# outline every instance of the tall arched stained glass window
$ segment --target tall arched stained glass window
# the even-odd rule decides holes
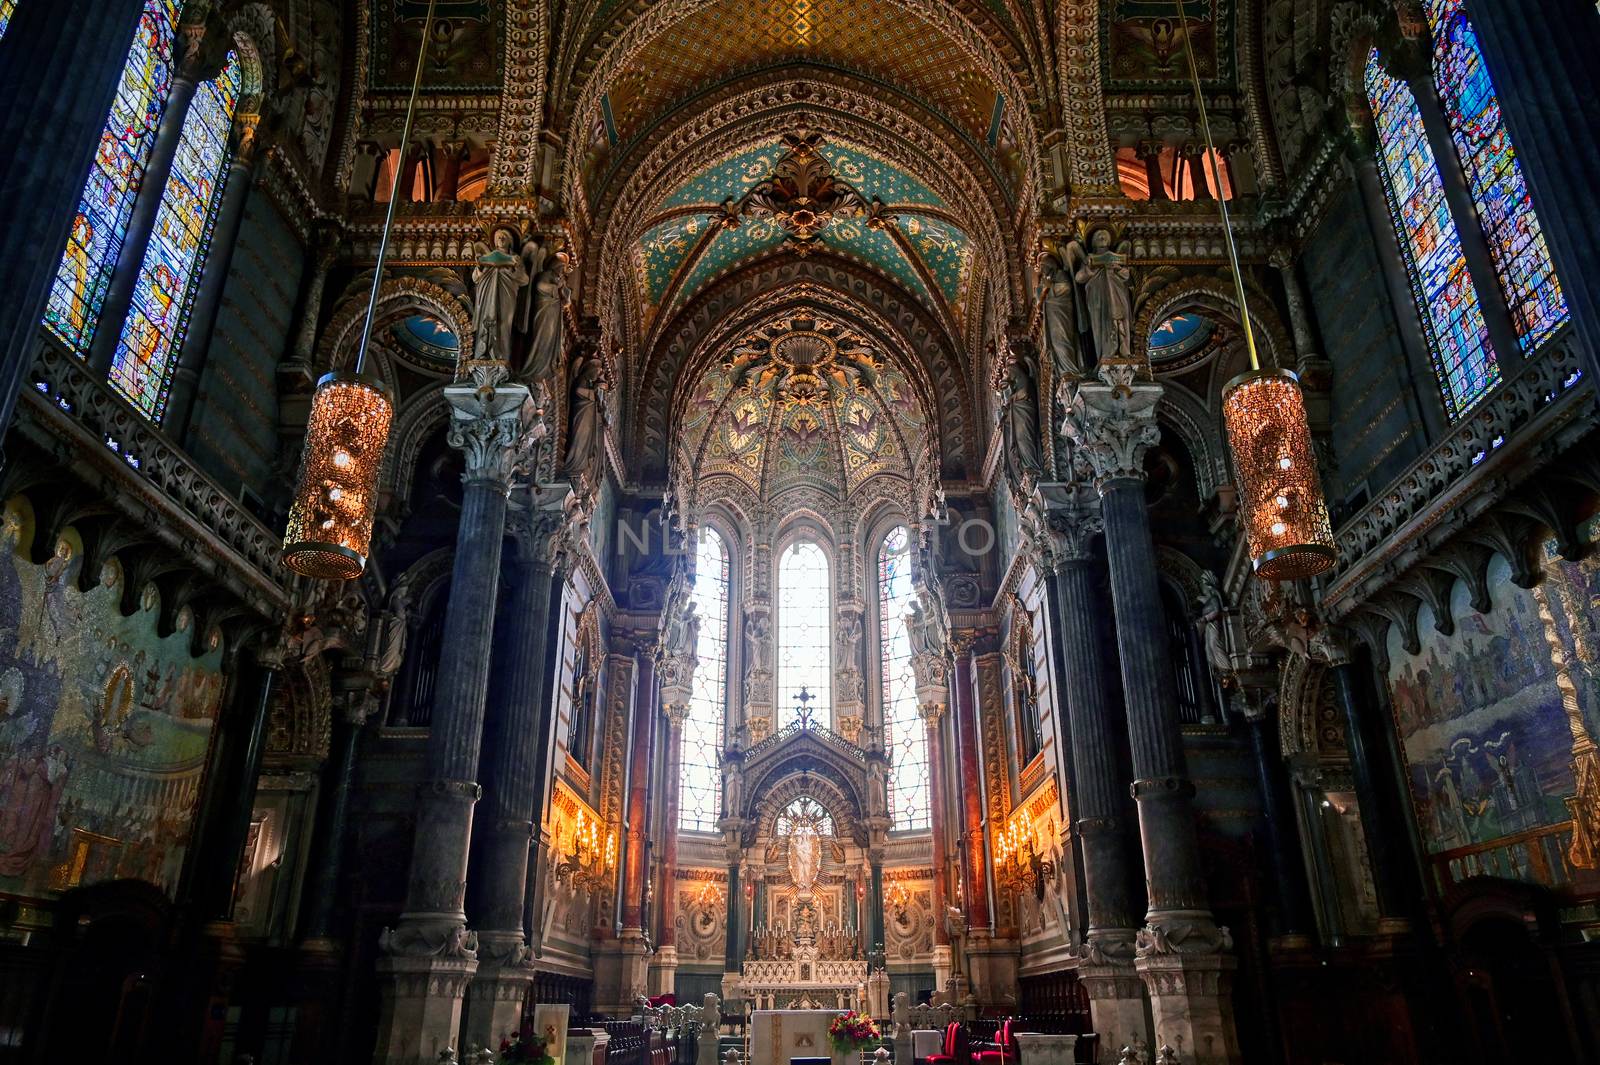
[[[175,28],[180,8],[179,0],[146,0],[136,33],[96,155],[46,307],[45,325],[77,353],[85,352],[92,341],[101,306],[119,254],[170,89]]]
[[[3,39],[15,10],[17,0],[0,0],[0,39]]]
[[[907,529],[899,525],[887,535],[881,545],[878,558],[879,641],[882,700],[886,747],[891,758],[888,791],[888,804],[894,830],[922,830],[930,826],[930,792],[926,729],[920,718],[914,675],[911,666],[911,649],[905,619],[913,601]]]
[[[777,682],[777,726],[781,729],[798,720],[801,706],[806,708],[813,723],[827,725],[831,719],[831,624],[830,569],[828,558],[818,543],[802,540],[791,544],[781,555],[778,571]]]
[[[1466,411],[1500,381],[1500,371],[1489,337],[1478,294],[1467,267],[1459,234],[1446,201],[1443,183],[1412,91],[1404,82],[1388,75],[1378,51],[1371,51],[1366,67],[1365,83],[1376,126],[1379,159],[1393,224],[1402,248],[1448,414],[1453,418]]]
[[[694,831],[716,831],[721,812],[721,779],[720,764],[725,712],[728,612],[729,558],[723,539],[715,530],[707,527],[700,530],[696,553],[696,575],[692,596],[700,622],[696,654],[698,660],[688,716],[683,725],[682,739],[679,814],[679,829]]]
[[[123,326],[110,374],[111,384],[146,416],[159,423],[164,414],[171,374],[187,323],[188,314],[206,258],[211,231],[220,202],[229,152],[229,137],[243,83],[237,54],[229,53],[220,75],[200,86],[184,123],[170,177],[166,184],[152,234],[137,280],[129,314]]]
[[[1570,316],[1537,215],[1501,114],[1500,105],[1475,32],[1464,11],[1463,0],[1428,0],[1426,11],[1434,40],[1433,71],[1436,86],[1504,294],[1524,352],[1531,352],[1562,325]]]

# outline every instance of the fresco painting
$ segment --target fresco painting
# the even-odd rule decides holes
[[[1551,546],[1546,552],[1544,580],[1532,590],[1513,584],[1509,563],[1496,555],[1488,569],[1490,611],[1475,612],[1465,583],[1456,582],[1451,597],[1454,632],[1439,633],[1431,607],[1423,606],[1416,623],[1422,647],[1415,656],[1404,651],[1397,631],[1390,632],[1388,683],[1414,810],[1438,890],[1480,875],[1537,883],[1563,892],[1597,890],[1600,880],[1579,798],[1584,759],[1592,756],[1594,678],[1586,668],[1582,679],[1574,677],[1571,662],[1583,660],[1561,606],[1571,596],[1581,596],[1586,605],[1600,601],[1600,574],[1593,563],[1573,565],[1556,561]]]
[[[25,548],[31,535],[29,515],[15,503],[6,509],[0,535],[0,678],[0,895],[44,899],[76,886],[120,878],[142,879],[173,895],[183,866],[222,694],[220,639],[211,634],[201,657],[190,655],[192,614],[180,610],[174,633],[158,637],[159,597],[151,586],[131,616],[121,614],[123,573],[115,561],[107,563],[88,592],[78,590],[83,551],[69,529],[44,565],[30,563]]]

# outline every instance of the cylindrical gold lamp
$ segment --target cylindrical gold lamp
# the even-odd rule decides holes
[[[377,501],[377,485],[394,409],[392,398],[383,384],[368,375],[334,372],[321,378],[313,399],[301,463],[301,475],[292,502],[284,541],[283,562],[298,574],[319,579],[354,579],[362,574],[370,546]]]
[[[1330,520],[1320,483],[1303,396],[1297,376],[1286,369],[1252,370],[1232,380],[1222,392],[1223,419],[1240,484],[1240,512],[1255,573],[1263,579],[1278,581],[1310,578],[1329,569],[1337,558]]]

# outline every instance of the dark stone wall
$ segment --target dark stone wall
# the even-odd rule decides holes
[[[278,450],[275,368],[287,348],[304,264],[304,253],[292,228],[265,195],[257,188],[248,199],[189,430],[191,456],[230,491],[248,490],[270,507],[286,496],[290,487],[274,474]]]
[[[1335,515],[1357,509],[1372,495],[1377,494],[1422,453],[1426,445],[1425,430],[1417,411],[1417,386],[1428,387],[1432,379],[1413,382],[1413,370],[1401,340],[1395,308],[1391,302],[1368,210],[1355,183],[1346,181],[1305,250],[1302,262],[1320,334],[1333,367],[1332,436],[1339,464],[1329,483]]]

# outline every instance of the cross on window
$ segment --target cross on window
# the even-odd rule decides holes
[[[803,685],[795,697],[799,705],[796,707],[797,723],[801,729],[807,729],[811,727],[811,709],[809,705],[816,697]]]

